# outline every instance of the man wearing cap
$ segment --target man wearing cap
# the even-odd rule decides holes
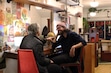
[[[53,49],[59,45],[63,46],[62,47],[63,53],[62,53],[59,55],[52,58],[52,61],[53,59],[54,63],[59,64],[70,62],[76,62],[79,57],[80,53],[82,47],[86,45],[86,41],[79,35],[77,33],[73,32],[68,29],[67,28],[65,23],[63,22],[59,22],[61,23],[58,23],[56,27],[58,31],[58,35],[60,35],[59,39],[57,41],[53,42],[53,46],[52,47]]]

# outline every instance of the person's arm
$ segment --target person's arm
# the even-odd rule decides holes
[[[78,44],[73,45],[77,48],[79,48],[86,45],[87,44],[85,40],[78,34],[76,33],[72,33],[71,35],[73,40]]]
[[[39,44],[34,47],[35,49],[34,48],[34,52],[36,59],[37,63],[38,63],[43,66],[45,66],[49,65],[52,61],[48,58],[45,57],[43,51],[43,45]]]
[[[56,42],[56,38],[54,37],[49,37],[44,40],[49,41],[51,42],[54,43]]]
[[[83,46],[83,44],[81,42],[77,44],[72,46],[70,50],[69,56],[70,55],[72,57],[76,56],[75,55],[75,49],[77,49]]]
[[[74,45],[73,44],[72,49],[74,47],[75,48],[79,48],[83,46],[82,42],[79,43]]]
[[[73,57],[75,56],[75,49],[77,49],[81,47],[86,45],[87,44],[85,40],[78,34],[77,33],[73,33],[72,36],[74,40],[77,44],[74,44],[71,48],[69,54],[72,58]]]
[[[47,38],[47,40],[52,42],[52,49],[54,49],[58,46],[61,45],[62,37],[60,35],[58,38],[58,35],[54,37],[51,37]]]

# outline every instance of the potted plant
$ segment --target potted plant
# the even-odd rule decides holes
[[[98,10],[95,8],[89,8],[89,12],[94,12]]]
[[[84,33],[88,32],[89,26],[87,19],[83,17],[83,33]]]

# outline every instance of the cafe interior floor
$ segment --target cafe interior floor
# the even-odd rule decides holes
[[[111,73],[111,64],[99,64],[98,67],[95,68],[95,73]]]
[[[95,73],[111,73],[111,64],[99,64],[98,67],[95,67]],[[0,73],[3,73],[2,69],[1,71],[0,69]]]

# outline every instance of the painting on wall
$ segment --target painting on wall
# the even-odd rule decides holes
[[[0,10],[0,24],[4,24],[5,17],[4,12],[1,8]]]
[[[4,34],[4,30],[3,25],[0,25],[0,36],[3,36]]]
[[[0,46],[4,45],[3,44],[3,38],[4,37],[0,36]],[[0,49],[1,49],[1,48],[0,47]]]
[[[13,1],[12,2],[11,6],[12,4],[12,14],[16,15],[17,7],[16,8],[17,3]]]
[[[6,41],[10,42],[14,42],[14,36],[8,36],[8,40]]]
[[[4,9],[5,1],[6,0],[2,0],[1,2],[0,0],[0,9]]]
[[[3,27],[5,17],[3,9],[4,9],[4,0],[2,0],[0,3],[0,48],[3,44],[3,34],[4,36],[3,30],[4,32]],[[1,52],[1,47],[0,50]]]
[[[25,22],[28,18],[28,10],[27,9],[22,7],[21,10],[21,19]]]
[[[4,24],[5,17],[4,12],[4,10],[3,10],[5,6],[4,7],[5,3],[4,5],[4,0],[1,2],[0,3],[0,24]]]
[[[10,13],[6,13],[6,17],[5,24],[7,25],[11,25],[13,22],[13,15]]]
[[[22,22],[21,20],[15,20],[13,21],[14,29],[14,35],[15,37],[20,36],[24,36],[26,30],[27,24]]]
[[[7,28],[7,35],[10,36],[14,36],[14,25],[8,25]]]
[[[29,13],[29,9],[28,11],[29,7],[28,4],[26,8],[24,5],[25,4],[17,3],[13,1],[9,3],[8,3],[4,0],[1,1],[3,2],[0,2],[0,45],[2,41],[3,42],[6,41],[7,43],[10,42],[12,43],[8,45],[12,45],[14,42],[14,38],[17,37],[22,37],[26,35],[27,35],[27,28],[29,25],[30,19],[28,15]]]
[[[14,42],[14,25],[8,25],[7,28],[7,30],[8,42]]]
[[[25,6],[24,5],[20,3],[16,3],[16,11],[17,19],[21,19],[21,7]]]

